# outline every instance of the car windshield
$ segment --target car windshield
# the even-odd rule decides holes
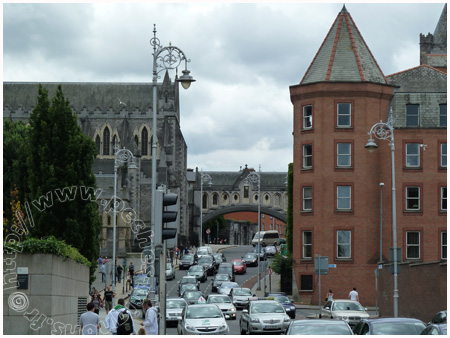
[[[222,260],[222,255],[220,254],[216,255],[213,255],[216,261],[218,262],[222,262],[223,258]]]
[[[273,298],[278,302],[282,304],[284,303],[285,304],[290,304],[291,302],[288,297],[284,296],[277,296]]]
[[[245,289],[245,288],[243,289],[234,289],[233,291],[233,295],[244,296],[251,296],[252,294],[250,289]]]
[[[270,246],[266,247],[265,251],[267,252],[268,251],[275,251],[276,250],[274,246]]]
[[[364,311],[364,309],[359,303],[349,302],[335,302],[333,305],[333,311]]]
[[[200,271],[203,272],[203,267],[201,266],[193,266],[189,268],[189,272],[196,272]]]
[[[146,296],[148,291],[145,289],[133,289],[132,294],[132,296]]]
[[[172,267],[171,263],[167,263],[166,266],[166,270],[171,270],[172,268]]]
[[[217,296],[210,296],[209,295],[207,303],[231,303],[231,301],[229,297]]]
[[[184,295],[184,298],[187,298],[191,299],[196,298],[200,298],[202,295],[201,291],[186,291]]]
[[[193,255],[191,255],[185,254],[181,259],[181,261],[189,261],[193,260],[194,256],[193,258]]]
[[[313,324],[309,319],[307,323],[296,324],[298,323],[293,324],[290,330],[290,335],[353,335],[347,324],[343,321],[335,321],[337,322],[332,324],[328,323],[323,323],[320,321],[314,321]]]
[[[212,318],[221,318],[222,316],[221,310],[216,306],[214,304],[213,306],[191,307],[187,307],[186,318],[189,319]]]
[[[258,313],[283,313],[285,312],[283,308],[280,304],[276,303],[259,303],[257,302],[252,305],[251,309],[251,313],[255,314]]]
[[[179,299],[175,300],[167,300],[166,304],[166,308],[169,309],[174,309],[185,308],[186,306],[186,301]]]
[[[186,276],[182,278],[181,283],[182,284],[192,283],[196,283],[196,281],[195,277],[190,277]]]
[[[135,276],[134,281],[135,286],[136,284],[141,285],[150,285],[150,278],[148,277],[136,277]]]
[[[228,283],[229,282],[225,282],[223,283],[222,283],[221,287],[222,289],[227,288],[231,289],[232,288],[236,288],[240,286],[236,283],[232,282]]]
[[[191,290],[198,290],[198,289],[196,285],[197,284],[184,284],[181,288],[182,291]]]
[[[378,323],[373,323],[373,334],[378,335],[419,335],[424,330],[426,326],[422,323],[418,322],[413,323],[399,322],[391,323],[382,322]]]
[[[201,249],[197,251],[197,255],[208,255],[208,250],[204,249]]]
[[[225,274],[220,274],[222,275],[216,275],[215,280],[220,281],[226,281],[230,280],[229,275]]]
[[[243,262],[241,261],[233,261],[233,265],[238,266],[243,266]]]
[[[198,264],[207,263],[208,263],[208,264],[212,262],[212,257],[210,256],[204,256],[200,258],[199,257]]]
[[[256,255],[251,254],[247,254],[243,257],[246,259],[255,259],[256,257]]]
[[[256,246],[253,250],[254,253],[258,253],[258,247]],[[264,253],[264,248],[262,247],[261,246],[259,252],[262,253]]]

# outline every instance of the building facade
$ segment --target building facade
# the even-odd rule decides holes
[[[141,245],[148,237],[151,224],[151,192],[152,140],[155,135],[152,119],[152,83],[61,83],[62,90],[77,117],[81,130],[96,143],[98,155],[92,168],[97,180],[99,213],[102,219],[101,255],[112,256],[113,208],[112,204],[114,193],[114,163],[115,159],[114,144],[131,151],[134,156],[133,161],[126,163],[119,163],[117,174],[117,198],[120,202],[117,211],[117,254],[120,258],[130,251],[142,251]],[[171,80],[166,72],[163,82],[158,84],[157,146],[157,184],[164,184],[174,193],[179,194],[178,236],[186,236],[189,232],[189,223],[187,217],[187,189],[188,185],[186,176],[187,160],[187,147],[180,126],[179,91],[177,82]],[[20,120],[27,122],[37,101],[38,83],[26,83],[4,82],[3,87],[3,118],[15,121]],[[145,228],[137,233],[131,229],[131,225],[125,216],[125,208],[133,209],[137,219],[145,223]],[[53,96],[59,83],[41,83],[48,90],[49,98]]]
[[[379,147],[373,154],[365,149],[372,126],[381,121],[394,121],[397,234],[397,246],[401,248],[401,261],[405,263],[437,261],[446,261],[446,217],[447,213],[446,194],[446,108],[447,104],[446,83],[446,5],[433,35],[421,36],[421,50],[418,56],[422,63],[418,67],[387,76],[382,71],[348,11],[344,5],[300,83],[289,88],[293,105],[294,165],[293,223],[294,229],[294,271],[301,300],[315,304],[319,302],[318,279],[314,272],[314,256],[328,256],[328,263],[337,265],[321,278],[322,294],[332,288],[335,298],[346,298],[354,286],[360,293],[361,304],[376,305],[376,282],[374,272],[380,264],[390,263],[389,249],[392,245],[392,222],[391,147],[388,141],[376,140]]]

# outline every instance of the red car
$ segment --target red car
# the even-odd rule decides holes
[[[232,263],[235,274],[244,274],[246,271],[246,264],[243,260],[239,259],[235,259],[230,262]]]

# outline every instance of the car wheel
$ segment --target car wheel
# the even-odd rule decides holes
[[[240,333],[241,335],[245,335],[246,333],[247,332],[243,329],[242,324],[241,322],[240,325]]]

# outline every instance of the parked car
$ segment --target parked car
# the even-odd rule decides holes
[[[250,289],[248,288],[238,288],[240,287],[231,289],[230,294],[233,303],[237,308],[240,307],[245,307],[245,305],[249,302],[250,298],[257,296],[253,294],[252,294]]]
[[[251,266],[258,266],[258,257],[257,253],[246,253],[242,258],[242,259],[246,264],[246,265],[250,267]]]
[[[273,334],[277,333],[281,334],[286,332],[289,326],[290,320],[283,307],[277,302],[273,300],[258,300],[254,301],[250,301],[242,311],[240,319],[240,331],[241,335],[246,334],[257,334],[268,333]]]
[[[196,305],[189,305],[182,311],[182,319],[178,322],[177,331],[178,335],[191,335],[208,334],[225,335],[229,333],[229,329],[225,319],[227,318],[215,304],[198,304]]]
[[[235,274],[242,274],[246,273],[246,265],[244,261],[240,259],[235,259],[230,262],[232,263]]]
[[[166,326],[169,326],[169,324],[177,324],[180,319],[181,321],[181,314],[183,309],[188,305],[184,298],[169,298],[167,299],[166,300]]]
[[[201,256],[206,256],[211,255],[213,254],[212,249],[210,246],[202,246],[197,249],[197,255],[200,259]]]
[[[350,327],[347,322],[338,320],[326,319],[305,319],[303,320],[296,320],[291,322],[287,331],[285,335],[354,335]]]
[[[230,295],[230,292],[232,288],[239,288],[239,284],[234,282],[225,282],[221,284],[221,285],[218,289],[218,293],[221,294]]]
[[[351,327],[354,327],[360,320],[365,318],[369,318],[369,314],[365,311],[368,309],[363,308],[359,302],[350,300],[342,299],[334,299],[326,302],[322,311],[322,317],[325,318],[344,320],[348,322]]]
[[[263,246],[261,244],[260,249],[259,251],[258,250],[258,245],[253,248],[252,252],[257,254],[258,256],[258,252],[259,252],[259,259],[261,261],[265,261],[267,257],[267,255],[265,251]]]
[[[200,265],[193,265],[195,266],[191,266],[188,271],[187,276],[192,276],[196,277],[197,280],[201,282],[205,282],[207,279],[207,275],[206,271],[204,267]]]
[[[232,302],[229,296],[225,295],[209,295],[207,298],[207,303],[210,304],[214,304],[218,306],[222,312],[224,314],[228,315],[231,319],[236,320],[236,308]]]
[[[201,291],[197,290],[196,291],[194,290],[192,291],[188,290],[190,291],[185,291],[182,297],[182,298],[186,300],[188,304],[196,304],[202,296],[206,302],[206,299],[204,295]]]
[[[196,254],[184,254],[181,258],[179,264],[179,268],[180,270],[187,269],[193,265],[196,265],[198,260],[198,258]]]
[[[235,279],[235,274],[233,266],[231,263],[221,263],[217,271],[218,274],[224,274],[224,273],[229,275],[232,282],[233,281],[234,283]]]
[[[284,295],[276,294],[268,294],[267,298],[268,297],[272,297],[272,298],[283,306],[287,314],[293,319],[295,319],[296,313],[296,309],[294,305],[293,306],[293,301]]]
[[[229,282],[230,280],[230,276],[227,274],[217,274],[214,278],[212,283],[211,290],[213,292],[217,292],[218,287],[220,287],[223,282]]]
[[[358,335],[420,335],[425,328],[425,324],[420,320],[412,318],[378,318],[374,319],[363,319],[353,327],[353,332]]]
[[[207,255],[209,256],[201,256],[198,260],[198,265],[203,266],[205,269],[207,273],[207,275],[211,276],[215,274],[217,272],[216,263],[214,257],[211,255]]]
[[[198,291],[199,289],[199,287],[195,284],[184,284],[180,287],[179,292],[179,297],[181,297],[182,298],[185,292],[188,291]]]
[[[165,272],[166,276],[166,280],[171,280],[175,279],[176,275],[174,267],[172,263],[166,263],[166,270]]]
[[[426,327],[422,332],[421,335],[447,335],[447,323],[442,323],[440,324],[431,324]]]
[[[447,321],[447,311],[445,310],[446,311],[441,311],[437,313],[429,323],[430,324],[437,324],[446,323]]]
[[[148,290],[147,290],[143,288],[136,288],[134,289],[133,289],[130,295],[129,306],[127,307],[131,308],[136,309],[142,308],[142,304],[148,293]]]
[[[223,262],[226,262],[226,258],[224,254],[222,253],[213,253],[213,257],[215,258],[217,264],[219,264]]]
[[[271,257],[274,256],[277,251],[276,247],[274,246],[266,246],[265,249],[266,255],[267,257]]]

